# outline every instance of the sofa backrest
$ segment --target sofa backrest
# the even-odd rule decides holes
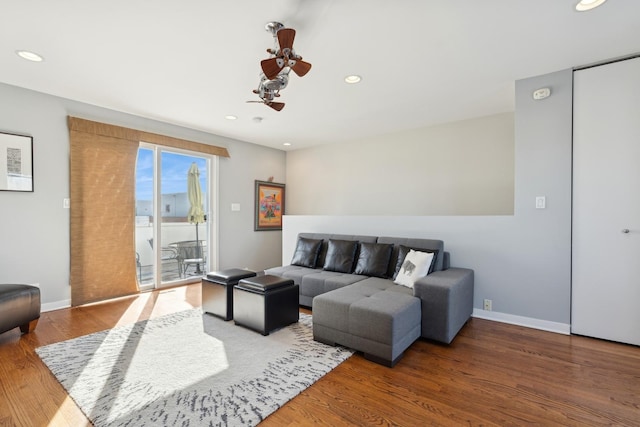
[[[375,243],[377,240],[377,236],[344,235],[340,234],[309,233],[299,233],[299,237],[307,238],[312,239],[321,239],[323,240],[319,256],[316,265],[321,268],[324,265],[328,246],[329,239],[354,241],[370,243]],[[356,252],[356,260],[358,254]]]
[[[424,250],[437,251],[437,254],[433,271],[439,271],[448,268],[448,255],[444,251],[444,243],[442,240],[411,238],[369,236],[317,233],[299,233],[299,237],[323,240],[321,249],[316,266],[322,267],[325,261],[329,239],[354,241],[370,243],[375,243],[394,244],[389,267],[388,274],[391,278],[395,270],[400,244],[417,250],[422,249]]]
[[[417,250],[422,249],[432,251],[437,251],[437,255],[435,259],[435,263],[433,271],[440,271],[444,269],[444,260],[445,256],[444,249],[444,244],[442,240],[411,238],[387,237],[378,237],[377,243],[393,244],[394,245],[389,268],[390,276],[392,276],[395,268],[398,256],[399,246],[402,245]]]

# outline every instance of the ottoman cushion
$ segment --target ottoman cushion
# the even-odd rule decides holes
[[[255,291],[262,293],[266,293],[285,286],[291,286],[294,284],[293,280],[271,275],[266,275],[253,278],[242,279],[238,284],[238,288]]]
[[[208,273],[206,278],[217,283],[232,284],[237,284],[239,280],[250,277],[256,276],[255,272],[248,270],[233,268]]]

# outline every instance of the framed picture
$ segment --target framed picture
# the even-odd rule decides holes
[[[33,192],[33,158],[32,154],[33,144],[33,137],[27,136],[0,132],[0,191],[7,191]]]
[[[255,231],[276,230],[282,230],[282,217],[285,211],[285,184],[255,180]]]

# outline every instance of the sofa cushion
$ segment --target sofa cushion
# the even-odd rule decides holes
[[[346,273],[350,273],[352,270],[358,245],[357,241],[338,240],[330,239],[328,243],[328,247],[324,265],[323,268],[325,270]]]
[[[382,237],[379,237],[376,243],[384,243],[393,244],[394,246],[390,264],[390,270],[388,273],[389,277],[393,277],[395,272],[396,262],[398,258],[399,247],[402,245],[415,250],[428,252],[431,251],[438,251],[433,253],[435,253],[433,271],[439,271],[444,269],[444,242],[439,240],[416,238]]]
[[[300,294],[313,297],[337,289],[348,286],[369,278],[366,276],[329,271],[316,270],[318,272],[314,274],[308,274],[301,278],[300,290]]]
[[[322,269],[314,269],[306,267],[298,266],[288,265],[284,266],[269,268],[264,270],[265,274],[281,276],[293,280],[295,285],[300,285],[304,277],[308,275],[313,274],[319,273],[323,271]]]
[[[359,254],[355,269],[354,274],[362,275],[385,278],[387,273],[391,256],[393,245],[389,244],[365,243],[361,243]]]
[[[404,262],[406,256],[411,249],[418,251],[430,253],[434,253],[434,261],[431,262],[429,269],[428,274],[433,272],[435,268],[435,260],[438,254],[438,250],[429,249],[411,248],[403,245],[399,245],[398,252],[397,261],[395,267],[394,273],[392,277],[395,280]]]
[[[322,239],[311,239],[299,237],[297,243],[295,251],[292,260],[290,264],[304,267],[315,268],[322,243]]]
[[[319,239],[323,240],[318,259],[316,264],[318,268],[322,268],[325,261],[328,248],[328,243],[330,239],[356,241],[362,243],[366,242],[369,243],[376,243],[378,238],[377,236],[354,235],[319,233],[299,233],[298,236],[301,237],[313,239]],[[388,241],[383,243],[389,243]]]
[[[419,278],[427,275],[430,267],[433,262],[434,257],[434,253],[415,251],[411,249],[408,254],[407,254],[394,282],[394,283],[412,288],[415,281]]]

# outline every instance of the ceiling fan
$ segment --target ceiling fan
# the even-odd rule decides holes
[[[302,57],[296,54],[293,48],[293,44],[295,37],[295,30],[291,28],[285,28],[283,24],[278,22],[269,22],[264,28],[274,36],[274,49],[266,49],[273,57],[261,61],[262,70],[260,83],[254,93],[259,95],[261,101],[246,101],[251,102],[263,103],[277,111],[281,111],[284,107],[285,103],[273,101],[275,98],[280,96],[279,91],[285,88],[288,83],[288,75],[291,69],[300,77],[307,74],[311,68],[311,64],[302,60]]]
[[[302,60],[302,57],[296,54],[293,47],[296,31],[291,28],[284,28],[283,24],[276,22],[271,22],[266,25],[266,30],[272,32],[275,40],[275,49],[267,49],[267,52],[275,56],[261,61],[261,66],[264,73],[268,79],[273,79],[286,67],[291,68],[298,76],[302,77],[308,73],[311,68],[311,64]]]
[[[284,108],[285,104],[281,102],[275,102],[274,99],[280,96],[279,91],[287,86],[288,82],[288,75],[284,74],[278,76],[274,79],[268,80],[264,74],[262,74],[260,83],[257,89],[253,90],[253,93],[258,94],[261,100],[262,101],[246,101],[249,103],[263,103],[277,111],[280,111]]]

